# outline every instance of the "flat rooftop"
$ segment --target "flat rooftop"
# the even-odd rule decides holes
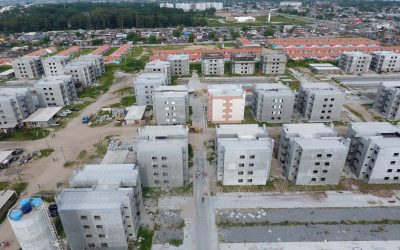
[[[143,106],[131,106],[126,108],[128,111],[125,117],[125,120],[141,120],[143,118],[145,111],[146,107],[145,105]]]
[[[340,138],[322,138],[324,139],[318,138],[293,138],[293,140],[297,142],[301,147],[303,149],[327,149],[325,148],[334,149],[346,149],[347,147],[344,140],[340,140]]]
[[[4,163],[2,162],[5,161],[9,156],[10,158],[10,154],[11,156],[13,151],[9,150],[6,151],[0,151],[0,163]]]
[[[243,89],[241,85],[233,84],[209,84],[208,87],[208,93],[211,93],[212,95],[219,96],[241,96],[245,95],[245,91]]]
[[[372,142],[376,143],[377,147],[378,145],[380,149],[391,148],[400,148],[400,137],[392,137],[388,138],[382,137],[372,137],[371,140]]]
[[[386,133],[391,133],[400,132],[400,129],[396,126],[388,122],[355,122],[350,125],[353,130],[356,131],[359,136],[373,136]]]
[[[170,126],[166,125],[164,126],[145,126],[144,128],[138,129],[138,137],[142,137],[140,138],[146,137],[150,139],[160,139],[179,138],[187,138],[188,134],[188,130],[187,130],[186,126],[180,125],[172,125]]]
[[[281,83],[261,83],[259,84],[255,84],[255,90],[273,91],[280,90],[290,90],[290,88],[288,86]]]
[[[102,164],[133,164],[134,162],[135,161],[130,162],[128,159],[129,152],[131,152],[127,149],[125,150],[120,149],[122,150],[108,150],[103,159],[101,163]]]
[[[168,60],[189,60],[189,55],[187,54],[172,54],[168,56]]]
[[[296,137],[310,138],[322,135],[336,136],[337,133],[333,127],[326,125],[322,123],[300,123],[298,124],[283,124],[282,129],[288,134],[296,135]]]
[[[135,164],[89,164],[84,167],[81,171],[76,171],[72,177],[70,181],[71,187],[86,187],[103,186],[122,187],[120,186],[128,187],[126,186],[133,187],[137,185],[138,169]]]
[[[31,91],[27,88],[22,87],[20,88],[4,87],[5,88],[0,88],[0,96],[12,96],[21,95],[25,95]]]
[[[137,76],[135,80],[135,84],[138,83],[154,83],[165,82],[167,77],[166,74],[162,73],[159,73],[152,72],[148,73],[142,73]]]
[[[57,203],[59,211],[72,210],[94,210],[117,209],[121,209],[123,199],[124,199],[133,191],[129,188],[125,189],[125,188],[113,190],[97,190],[82,188],[75,189],[67,188],[62,191],[57,197]]]
[[[271,151],[272,149],[273,143],[272,139],[266,138],[264,138],[260,140],[240,140],[229,138],[218,138],[218,144],[219,144],[229,150],[252,150],[250,149],[256,150],[263,149]]]
[[[23,122],[46,122],[53,118],[62,108],[63,107],[48,107],[44,108],[40,108],[25,119]]]
[[[166,86],[166,85],[164,86],[160,86],[156,88],[155,87],[155,92],[186,92],[188,91],[188,87],[185,85],[178,85],[174,86],[172,85]]]
[[[70,75],[58,75],[54,76],[50,76],[44,77],[35,83],[35,85],[37,84],[50,85],[63,83],[63,82],[72,80],[72,76]]]
[[[0,209],[2,208],[13,195],[16,194],[15,191],[11,190],[1,190],[0,193]]]
[[[259,137],[264,138],[268,136],[267,130],[263,127],[261,127],[256,124],[227,124],[225,125],[219,125],[216,130],[217,138],[228,138],[249,139],[247,140],[253,139],[253,140],[258,138]]]

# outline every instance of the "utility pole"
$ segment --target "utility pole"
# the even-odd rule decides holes
[[[61,145],[60,149],[61,147],[61,151],[65,162],[67,161],[62,147]]]

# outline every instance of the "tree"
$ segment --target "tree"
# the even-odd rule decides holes
[[[156,44],[160,43],[160,42],[154,34],[152,34],[148,37],[147,42],[147,43],[152,44]]]
[[[174,37],[175,37],[179,38],[182,34],[182,30],[179,28],[175,28],[177,29],[174,29],[172,33]]]
[[[243,32],[245,32],[249,31],[250,28],[246,26],[243,26],[242,29]]]
[[[235,31],[231,31],[231,36],[234,40],[235,39],[240,37],[240,32]]]
[[[267,36],[265,37],[269,36],[273,36],[274,34],[274,29],[271,27],[267,27],[264,33],[264,36]]]
[[[191,43],[193,43],[195,38],[194,34],[192,33],[191,33],[188,38],[188,42]]]
[[[139,39],[141,38],[139,34],[136,32],[129,32],[127,35],[127,40],[134,42],[132,43],[136,43],[141,40]]]
[[[217,36],[215,32],[213,31],[212,31],[208,33],[208,38],[209,40],[213,40],[217,39]]]
[[[103,39],[93,39],[92,41],[92,45],[95,46],[101,45],[105,42],[104,41]]]

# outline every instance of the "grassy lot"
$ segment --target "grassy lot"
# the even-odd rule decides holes
[[[291,25],[299,25],[309,23],[305,21],[300,19],[294,18],[288,18],[281,15],[274,15],[272,16],[271,17],[271,22],[279,22],[280,24]],[[262,18],[266,21],[265,22],[267,21],[267,17],[260,17]]]
[[[105,92],[109,90],[114,81],[114,73],[117,68],[115,65],[109,64],[105,66],[106,70],[104,74],[98,79],[99,84],[98,86],[94,86],[87,88],[78,94],[79,99],[80,98],[90,98],[95,99]]]
[[[190,66],[190,72],[194,70],[196,70],[197,73],[200,77],[202,74],[202,70],[201,63],[191,63]]]
[[[252,107],[250,106],[246,106],[245,108],[244,117],[244,121],[243,119],[242,123],[247,124],[256,124],[257,122],[254,117],[252,113]]]
[[[118,49],[118,47],[114,47],[110,48],[107,52],[105,52],[103,56],[109,56],[110,55]]]
[[[140,242],[137,242],[129,247],[129,249],[149,250],[151,250],[153,239],[154,231],[143,226],[140,226],[139,228],[138,235],[138,239],[142,239],[141,240]]]
[[[86,55],[95,50],[94,48],[81,48],[78,52],[73,55],[72,59],[78,58],[79,57],[83,55]]]
[[[127,88],[122,88],[117,90],[112,93],[114,94],[118,94],[122,95],[127,94],[133,94],[133,88],[131,87],[125,87]]]
[[[0,73],[12,68],[12,66],[10,65],[0,65]]]
[[[40,156],[37,157],[42,158],[50,156],[54,151],[54,149],[50,148],[45,148],[47,149],[43,149],[38,152],[40,152]]]
[[[45,130],[41,128],[36,128],[30,129],[23,128],[19,129],[16,129],[16,131],[10,134],[0,134],[0,141],[21,141],[36,140],[44,138],[48,136],[49,132],[48,130]]]
[[[330,63],[334,65],[334,66],[338,66],[338,63],[340,63],[336,60],[319,60],[313,59],[295,60],[289,59],[287,63],[287,67],[295,68],[296,67],[301,67],[308,68],[309,66],[309,64],[316,63]]]
[[[19,196],[26,188],[28,184],[27,182],[17,182],[13,183],[8,181],[1,181],[0,184],[0,191],[8,189],[16,191],[16,192]]]
[[[168,188],[170,189],[151,187],[144,187],[143,190],[143,197],[148,198],[157,199],[163,196],[188,196],[192,195],[193,191],[193,182],[191,182],[182,187]]]
[[[119,103],[116,103],[109,106],[113,108],[128,107],[134,105],[136,103],[136,99],[135,96],[124,96],[126,97],[122,97]]]
[[[357,117],[362,121],[365,122],[367,121],[363,116],[362,114],[352,108],[348,105],[344,105],[345,107],[346,108]]]
[[[59,217],[55,217],[57,218],[54,218],[53,222],[56,229],[57,233],[60,238],[65,239],[66,237],[63,226]]]

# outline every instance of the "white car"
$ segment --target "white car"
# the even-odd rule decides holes
[[[70,110],[66,110],[62,112],[66,114],[71,114],[73,112]]]
[[[51,124],[49,125],[51,126],[60,126],[60,123],[53,123]]]
[[[63,112],[58,116],[65,117],[69,114],[67,114]]]

